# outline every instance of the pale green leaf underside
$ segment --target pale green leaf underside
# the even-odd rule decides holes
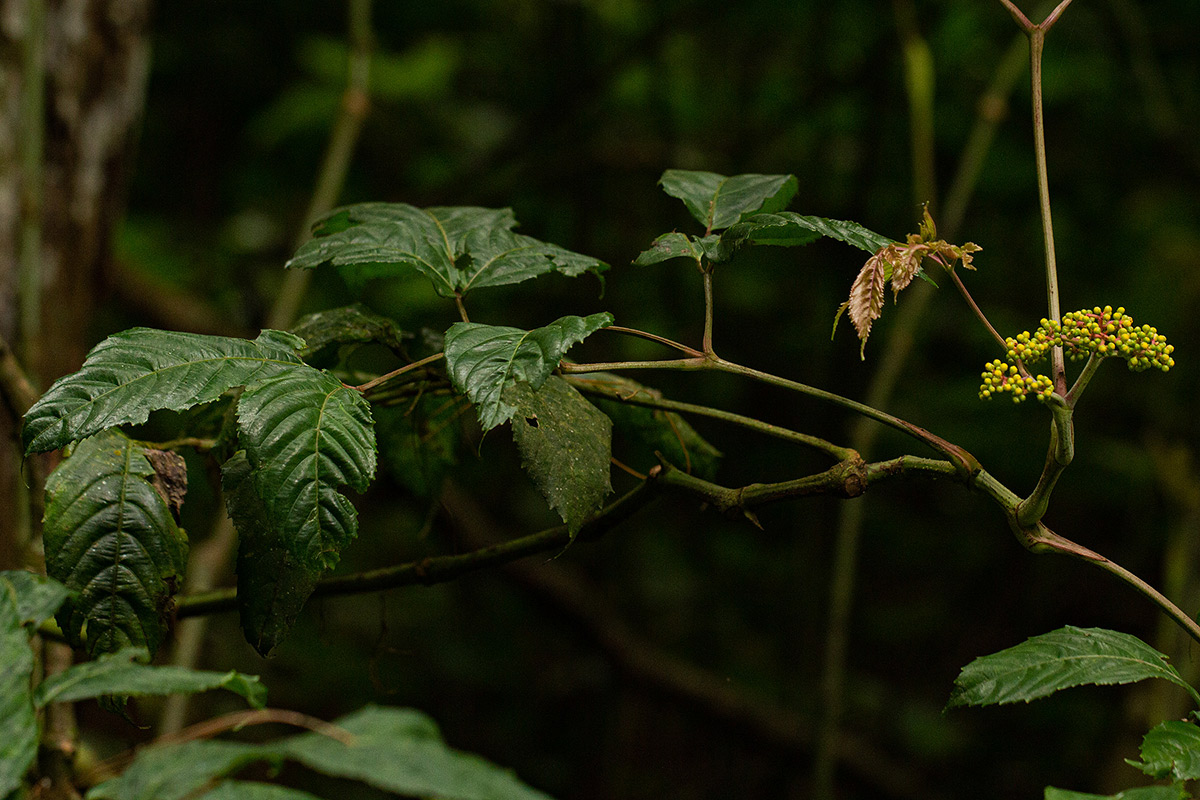
[[[148,480],[155,474],[141,445],[111,429],[80,442],[71,457],[63,461],[47,480],[44,540],[47,573],[74,592],[58,612],[59,621],[70,640],[84,645],[90,654],[113,652],[128,646],[143,647],[154,653],[166,632],[167,604],[174,588],[182,579],[187,559],[187,541],[160,494]]]
[[[63,602],[70,595],[70,590],[54,579],[22,570],[0,571],[0,583],[6,582],[12,586],[16,593],[19,618],[23,625],[37,626],[54,615]]]
[[[214,689],[224,689],[244,697],[253,708],[265,707],[266,690],[257,677],[244,675],[232,670],[225,673],[195,670],[174,666],[153,666],[136,662],[147,657],[146,650],[138,648],[128,648],[118,652],[101,655],[96,660],[73,665],[66,670],[47,679],[38,687],[33,698],[39,708],[55,702],[70,702],[109,695],[123,695],[136,696],[202,692]]]
[[[711,255],[714,261],[723,261],[731,257],[737,248],[745,244],[755,244],[785,246],[805,245],[824,237],[844,242],[867,252],[872,253],[893,242],[890,238],[880,235],[855,222],[802,215],[795,212],[767,213],[756,215],[731,227],[722,234],[716,247],[712,248]]]
[[[508,327],[469,323],[455,323],[447,332],[445,338],[445,359],[454,387],[475,403],[481,427],[486,431],[511,419],[516,408],[503,399],[505,390],[519,381],[525,381],[535,390],[541,387],[569,348],[601,328],[612,324],[612,315],[605,312],[582,318],[574,316],[563,317],[546,326],[529,331]]]
[[[1128,790],[1112,795],[1101,795],[1064,790],[1051,787],[1047,787],[1044,794],[1044,800],[1187,800],[1188,794],[1181,784],[1171,786],[1162,786],[1140,787]]]
[[[753,214],[773,212],[784,208],[797,192],[797,181],[794,175],[773,175],[745,174],[729,177],[710,172],[681,170],[666,170],[658,182],[667,194],[682,200],[695,219],[705,226],[706,233],[726,228]]]
[[[330,375],[307,367],[290,371],[248,387],[239,400],[237,412],[239,440],[253,469],[254,488],[264,504],[265,512],[286,541],[287,548],[298,561],[311,569],[330,568],[337,563],[339,551],[356,535],[357,519],[353,504],[337,490],[345,484],[361,492],[367,488],[376,466],[375,443],[369,407],[358,392]]]
[[[308,733],[259,746],[221,741],[195,741],[175,746],[146,748],[121,776],[96,787],[88,794],[88,800],[180,800],[213,779],[224,777],[255,761],[293,760],[319,773],[363,782],[380,789],[408,796],[440,798],[444,800],[548,800],[547,796],[522,784],[512,773],[473,755],[458,752],[446,746],[432,720],[414,710],[368,707],[333,722],[340,736],[351,735],[349,745],[326,733]]]
[[[14,587],[9,581],[0,580],[0,682],[0,797],[6,797],[21,785],[21,780],[36,756],[38,737],[37,724],[30,686],[34,664],[28,634],[22,625],[23,621]]]
[[[518,409],[512,420],[513,436],[521,456],[523,466],[551,507],[560,514],[573,537],[586,520],[602,507],[604,500],[611,491],[610,474],[612,421],[563,379],[552,375],[535,393],[527,383],[519,382],[509,389],[504,397]]]
[[[518,283],[554,271],[573,277],[589,271],[599,273],[608,268],[603,262],[512,231],[517,223],[510,209],[491,209],[472,207],[435,207],[423,209],[406,204],[368,203],[337,209],[314,226],[314,238],[303,245],[286,265],[290,268],[315,268],[328,263],[340,268],[349,280],[358,284],[370,278],[401,276],[412,269],[428,278],[439,295],[450,297],[480,288]]]
[[[1084,629],[1069,626],[1032,638],[1016,646],[994,654],[978,658],[962,669],[947,706],[1004,704],[1041,698],[1063,689],[1086,684],[1108,685],[1134,682],[1149,678],[1162,678],[1185,688],[1195,697],[1195,691],[1185,682],[1163,654],[1131,635],[1098,628]]]
[[[1171,720],[1160,724],[1145,735],[1140,750],[1142,762],[1127,761],[1153,778],[1172,778],[1176,780],[1200,780],[1200,727],[1191,722]]]
[[[136,328],[112,335],[92,349],[79,371],[59,379],[27,412],[22,433],[26,454],[56,449],[114,426],[144,422],[151,411],[164,409],[179,411],[216,399],[226,390],[256,381],[301,363],[294,351],[305,343],[290,334],[266,330],[254,341],[225,337]]]

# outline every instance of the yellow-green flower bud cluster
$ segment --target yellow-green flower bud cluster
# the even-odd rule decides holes
[[[1094,355],[1101,357],[1117,356],[1125,359],[1131,371],[1141,371],[1153,367],[1166,371],[1175,364],[1172,355],[1174,349],[1154,327],[1147,325],[1137,326],[1123,308],[1097,307],[1064,314],[1060,323],[1043,318],[1038,329],[1032,334],[1025,332],[1014,338],[1006,338],[1007,360],[1028,363],[1039,361],[1052,347],[1062,346],[1067,356],[1075,361]]]
[[[1014,403],[1023,402],[1031,393],[1043,402],[1053,393],[1053,384],[1050,378],[1044,375],[1026,377],[1022,375],[1016,366],[996,359],[986,365],[982,376],[982,382],[979,395],[981,399],[989,399],[994,395],[1010,393]]]

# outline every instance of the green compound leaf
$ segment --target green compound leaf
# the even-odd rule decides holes
[[[1068,626],[1061,629],[1031,638],[1016,646],[994,654],[978,658],[962,669],[947,706],[1001,704],[1042,698],[1062,689],[1088,684],[1105,685],[1130,683],[1149,678],[1162,678],[1183,687],[1200,703],[1200,698],[1168,661],[1167,657],[1132,635],[1098,628],[1084,629]]]
[[[536,392],[525,382],[516,383],[505,392],[505,399],[518,409],[512,420],[513,438],[521,454],[523,466],[550,505],[564,520],[572,537],[577,533],[584,522],[600,509],[611,490],[610,473],[612,424],[610,419],[590,403],[564,379],[552,375]]]
[[[601,328],[612,324],[612,315],[604,311],[584,318],[569,316],[532,331],[473,323],[455,323],[447,332],[445,338],[445,359],[454,387],[476,404],[479,421],[485,432],[511,419],[517,409],[503,400],[504,392],[518,381],[526,381],[534,391],[541,387],[569,348]]]
[[[308,733],[287,741],[280,750],[281,754],[323,774],[358,780],[383,790],[419,797],[436,797],[445,800],[549,800],[547,796],[521,783],[510,771],[502,769],[477,756],[456,751],[446,746],[432,720],[413,710],[369,706],[333,722],[354,737],[349,745],[319,733]]]
[[[184,574],[188,546],[185,534],[177,525],[163,496],[151,481],[157,476],[146,456],[147,449],[112,429],[82,441],[47,479],[44,539],[47,573],[76,594],[66,600],[57,617],[69,640],[94,655],[132,646],[143,647],[153,654],[165,634],[171,596]]]
[[[729,177],[709,172],[681,170],[666,170],[658,181],[667,194],[682,200],[694,218],[705,226],[706,233],[726,228],[753,214],[774,212],[784,208],[797,192],[798,186],[794,175],[771,175],[745,174]]]
[[[1176,780],[1191,780],[1200,779],[1200,727],[1190,722],[1174,720],[1161,723],[1145,735],[1140,750],[1142,762],[1126,761],[1153,778],[1172,778]]]
[[[267,511],[266,505],[256,492],[252,468],[244,451],[239,451],[222,466],[222,485],[228,511],[238,532],[237,573],[237,599],[242,629],[246,640],[264,657],[270,654],[291,628],[324,570],[305,565],[288,547],[288,538],[281,534]]]
[[[1113,795],[1101,795],[1071,791],[1049,787],[1045,789],[1044,800],[1188,800],[1189,796],[1184,786],[1180,784],[1169,786],[1162,786],[1140,787],[1123,791]]]
[[[656,454],[660,454],[673,465],[703,479],[712,480],[715,476],[723,454],[701,436],[684,418],[674,412],[591,395],[589,400],[613,421],[614,429],[637,447],[644,456],[640,462],[631,462],[634,467],[646,471],[658,463]],[[586,375],[571,376],[571,383],[577,386],[589,386],[616,392],[627,401],[634,401],[641,397],[648,399],[661,398],[661,393],[630,379],[610,373],[594,373]]]
[[[284,332],[266,330],[254,341],[232,338],[136,328],[112,335],[92,349],[80,370],[57,380],[27,413],[22,434],[26,454],[52,450],[115,426],[145,422],[150,412],[162,409],[178,411],[216,399],[226,390],[258,380],[301,363],[294,350],[304,346],[304,341]]]
[[[302,246],[287,264],[288,268],[315,268],[328,263],[339,267],[349,282],[360,284],[371,278],[402,276],[412,269],[426,276],[443,298],[464,295],[472,289],[518,283],[553,271],[573,277],[590,271],[598,275],[608,267],[603,262],[512,231],[517,223],[511,209],[489,209],[473,207],[437,207],[422,209],[406,204],[368,203],[337,209],[314,226],[314,238]]]
[[[435,724],[426,716],[410,709],[368,707],[333,722],[336,728],[328,732],[313,732],[261,745],[205,740],[143,749],[123,775],[91,789],[87,800],[183,800],[212,780],[231,774],[259,760],[277,764],[286,759],[296,761],[317,772],[336,777],[360,781],[382,790],[415,797],[436,797],[442,800],[549,800],[548,796],[521,783],[513,774],[478,757],[453,750],[444,743]]]
[[[27,631],[23,627],[23,617],[14,585],[7,580],[0,580],[0,666],[0,734],[0,797],[7,797],[21,785],[22,778],[36,757],[38,738],[37,724],[30,686],[33,673],[34,661]]]
[[[65,599],[70,595],[70,591],[60,583],[50,578],[22,570],[0,571],[0,585],[6,582],[12,586],[16,593],[19,617],[21,624],[35,627],[54,615]]]
[[[712,260],[719,261],[728,260],[738,248],[746,244],[789,246],[805,245],[825,236],[843,242],[873,254],[881,248],[893,243],[891,239],[874,232],[855,222],[802,215],[795,212],[780,212],[759,214],[726,230],[710,253]]]
[[[266,700],[266,688],[260,684],[258,678],[231,671],[225,673],[195,670],[173,666],[153,666],[139,662],[149,657],[143,648],[127,648],[115,653],[103,654],[93,661],[77,664],[45,680],[34,693],[35,706],[42,707],[54,702],[70,702],[109,695],[127,695],[134,696],[200,692],[221,688],[242,696],[254,708],[264,708]]]
[[[305,347],[298,353],[303,359],[310,359],[328,346],[344,344],[378,342],[397,352],[403,350],[404,333],[393,319],[374,313],[360,303],[322,311],[305,316],[292,327],[291,332],[305,341]]]
[[[286,540],[286,547],[299,563],[312,570],[335,567],[340,549],[356,536],[358,518],[351,502],[337,490],[342,484],[365,492],[376,466],[375,443],[369,406],[359,393],[328,374],[304,366],[248,387],[239,400],[237,411],[239,438],[253,472],[254,487],[272,524]]]

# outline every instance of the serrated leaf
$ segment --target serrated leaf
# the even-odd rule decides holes
[[[1031,700],[1047,696],[1058,690],[1086,684],[1108,685],[1134,682],[1149,678],[1162,678],[1183,687],[1199,702],[1199,697],[1168,661],[1167,657],[1132,635],[1098,628],[1084,629],[1069,626],[1032,638],[1016,646],[994,654],[978,658],[962,669],[947,706],[999,704]]]
[[[209,781],[226,776],[256,761],[279,762],[286,758],[326,775],[360,781],[382,790],[410,796],[436,797],[442,800],[548,800],[547,796],[522,784],[513,774],[476,756],[452,750],[443,742],[435,724],[428,717],[411,709],[368,707],[334,721],[339,736],[350,735],[349,744],[326,733],[314,732],[260,745],[205,740],[143,749],[123,775],[91,789],[87,800],[183,800]]]
[[[265,707],[266,690],[257,677],[244,675],[235,671],[221,672],[203,671],[174,666],[153,666],[140,662],[149,657],[143,648],[126,648],[118,652],[103,654],[93,661],[76,664],[48,678],[38,686],[34,694],[34,703],[39,708],[55,702],[70,702],[109,695],[143,696],[201,692],[221,688],[242,696],[254,708]]]
[[[0,583],[7,583],[12,586],[16,594],[19,618],[22,624],[35,627],[54,615],[63,602],[70,594],[70,590],[57,581],[47,577],[22,570],[0,571]]]
[[[705,228],[707,233],[728,227],[753,214],[774,212],[784,208],[799,189],[794,175],[771,175],[745,174],[729,177],[709,172],[681,170],[666,170],[658,181],[667,194],[682,200],[690,212]]]
[[[380,443],[380,459],[394,480],[419,497],[432,498],[438,493],[445,477],[458,460],[456,456],[461,440],[461,427],[456,418],[467,406],[462,399],[435,395],[424,395],[414,403],[397,406],[372,408],[376,423],[376,436]]]
[[[710,255],[714,261],[727,261],[740,246],[747,244],[790,246],[805,245],[823,237],[833,238],[872,253],[894,241],[889,238],[874,232],[855,222],[802,215],[795,212],[762,213],[733,226],[721,234],[720,239]]]
[[[1142,762],[1126,761],[1153,778],[1172,778],[1176,780],[1191,780],[1200,779],[1200,727],[1191,722],[1172,720],[1161,723],[1144,736],[1140,751]]]
[[[302,246],[287,264],[287,268],[315,268],[329,263],[340,268],[349,281],[360,284],[369,278],[394,277],[413,270],[428,277],[439,296],[452,297],[479,288],[518,283],[553,271],[573,277],[589,271],[598,274],[608,268],[603,262],[512,231],[517,222],[510,209],[489,209],[473,207],[436,207],[424,209],[405,204],[367,203],[337,209],[314,226],[314,238]]]
[[[91,350],[80,370],[57,380],[26,414],[22,434],[26,454],[56,449],[114,426],[144,422],[151,411],[164,409],[178,411],[217,399],[224,392],[301,364],[294,351],[304,345],[303,340],[283,332],[266,330],[254,341],[224,337],[135,328],[108,337]]]
[[[1101,795],[1071,791],[1049,787],[1045,789],[1044,800],[1188,800],[1189,796],[1182,785],[1177,784],[1170,786],[1157,786],[1133,788],[1113,795]]]
[[[640,266],[650,265],[671,259],[682,257],[694,260],[698,267],[702,267],[702,260],[706,254],[704,242],[712,243],[717,241],[717,237],[713,234],[702,239],[677,232],[671,232],[662,235],[655,239],[650,248],[644,251],[635,259],[634,264]]]
[[[504,392],[518,381],[525,381],[535,390],[541,387],[569,348],[601,328],[612,324],[612,315],[604,312],[583,318],[571,316],[561,318],[546,326],[529,331],[514,328],[473,323],[456,323],[447,331],[445,341],[445,359],[454,387],[476,404],[479,421],[485,432],[511,419],[516,408],[503,400]]]
[[[590,403],[562,377],[550,376],[537,392],[523,381],[506,390],[505,397],[517,410],[512,420],[513,437],[521,456],[523,466],[551,507],[560,514],[573,538],[586,520],[602,507],[604,500],[611,491],[610,473],[612,424],[609,418]]]
[[[397,352],[403,350],[404,333],[394,320],[373,312],[364,305],[357,304],[317,312],[303,317],[292,327],[291,332],[305,340],[305,345],[298,355],[307,360],[328,346],[338,344],[378,342]]]
[[[268,747],[218,740],[198,740],[170,746],[153,746],[142,749],[122,775],[93,787],[86,795],[87,800],[179,800],[188,797],[212,780],[232,773],[257,761],[272,760]]]
[[[355,737],[350,745],[317,733],[304,734],[284,743],[281,754],[323,774],[358,780],[383,790],[421,797],[436,797],[442,800],[549,800],[546,795],[523,784],[509,771],[498,767],[477,756],[452,750],[442,741],[435,724],[424,715],[412,710],[368,706],[333,723]]]
[[[187,540],[152,481],[156,474],[145,456],[146,448],[111,429],[80,442],[71,457],[63,461],[47,479],[44,542],[47,573],[73,592],[58,612],[58,620],[69,640],[94,655],[134,645],[154,653],[165,634],[171,596],[183,575],[187,556]]]
[[[644,464],[633,464],[647,470],[659,462],[655,453],[660,453],[670,464],[709,481],[715,476],[723,454],[701,436],[684,418],[673,412],[591,395],[589,400],[612,420],[616,431],[638,446],[644,454]],[[618,393],[623,398],[635,401],[638,397],[661,398],[661,393],[630,379],[610,373],[592,373],[587,375],[572,376],[571,383],[577,386],[584,385]]]
[[[303,563],[313,568],[331,568],[337,564],[339,550],[357,534],[357,515],[351,502],[337,491],[344,484],[360,492],[365,491],[375,471],[375,444],[369,407],[359,393],[327,373],[307,368],[291,371],[249,387],[240,397],[237,412],[240,439],[254,473],[255,488],[276,528],[288,539],[290,551]]]
[[[238,532],[237,568],[237,600],[242,630],[247,642],[264,657],[270,654],[291,628],[324,569],[308,566],[289,550],[287,537],[281,534],[256,490],[252,476],[253,470],[244,451],[238,451],[222,467],[222,486],[228,512]]]
[[[0,734],[0,797],[6,797],[21,785],[22,778],[36,757],[38,737],[37,725],[30,685],[32,678],[34,662],[27,631],[22,627],[23,617],[13,585],[7,581],[0,580],[0,666]]]

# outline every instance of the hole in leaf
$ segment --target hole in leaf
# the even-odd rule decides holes
[[[533,428],[538,428],[539,424],[536,417],[526,417],[525,420],[526,424]]]

